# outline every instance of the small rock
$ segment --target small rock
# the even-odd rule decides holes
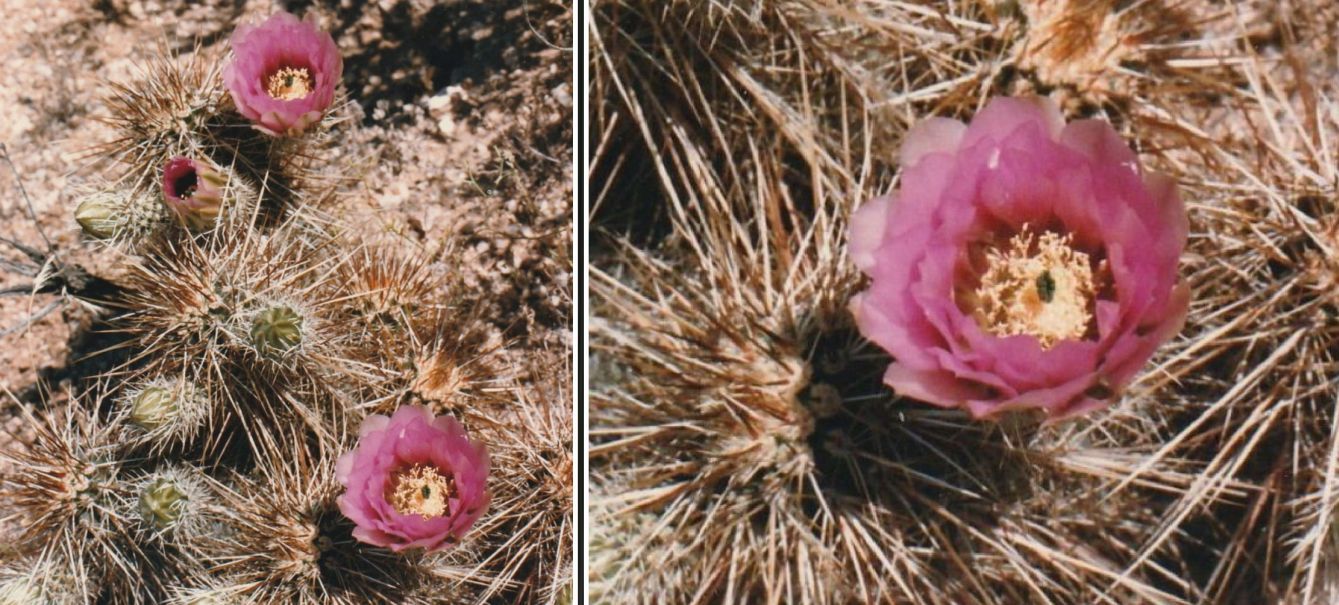
[[[564,82],[554,87],[551,91],[551,93],[555,100],[561,105],[566,108],[572,106],[572,99],[570,87],[568,83]]]
[[[445,137],[450,137],[456,131],[456,123],[451,115],[446,115],[437,121],[437,126],[441,134]]]
[[[456,85],[446,87],[441,93],[430,98],[427,103],[429,114],[436,118],[440,118],[445,115],[455,111],[468,102],[469,96],[463,87]]]
[[[450,103],[450,99],[444,94],[430,97],[427,103],[429,114],[435,116],[444,113],[449,109]]]

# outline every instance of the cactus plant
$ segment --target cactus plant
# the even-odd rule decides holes
[[[71,295],[98,310],[90,332],[110,342],[90,356],[100,371],[71,377],[67,391],[41,395],[45,407],[24,410],[23,424],[36,434],[21,447],[0,449],[0,465],[25,472],[0,475],[0,511],[21,530],[0,558],[0,602],[148,604],[263,603],[474,603],[481,599],[538,602],[570,581],[572,533],[566,524],[522,537],[487,535],[517,528],[516,511],[488,508],[489,493],[501,485],[510,502],[537,468],[489,469],[487,451],[538,464],[572,446],[570,412],[565,402],[544,402],[565,434],[521,443],[497,430],[516,406],[527,406],[539,387],[518,380],[504,325],[479,313],[488,294],[472,290],[457,275],[461,247],[450,237],[437,252],[407,251],[403,241],[370,231],[347,214],[360,188],[338,147],[355,110],[343,88],[342,59],[331,35],[282,11],[258,27],[245,19],[231,39],[232,55],[210,46],[178,54],[163,44],[130,80],[110,83],[105,103],[112,139],[89,150],[90,165],[70,210],[87,246],[101,254],[96,290],[69,288]],[[452,445],[469,432],[469,448],[434,450],[427,459],[409,442],[396,466],[379,469],[399,486],[399,507],[379,517],[354,515],[340,480],[362,476],[358,428],[413,411],[437,416]],[[570,519],[572,479],[569,463],[524,510],[547,519]],[[431,525],[443,539],[386,541],[374,522],[404,518],[402,535]],[[384,493],[362,483],[360,505],[365,513]],[[84,275],[64,270],[57,255],[52,272],[73,279]]]

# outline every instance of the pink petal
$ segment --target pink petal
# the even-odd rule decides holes
[[[958,379],[947,372],[939,371],[923,371],[913,370],[895,361],[889,365],[884,375],[883,381],[901,396],[944,407],[960,407],[970,400],[981,397],[985,394],[981,389]]]
[[[942,118],[929,118],[919,123],[908,132],[903,141],[900,154],[900,165],[905,169],[913,166],[927,155],[935,153],[951,153],[958,148],[967,130],[967,126],[958,120]]]
[[[1019,128],[1028,125],[1036,125],[1048,136],[1053,139],[1058,137],[1064,125],[1064,120],[1056,104],[1048,98],[1042,97],[1017,98],[1013,97],[998,97],[991,100],[971,121],[961,143],[960,148],[966,148],[984,140],[1002,141]]]
[[[849,240],[849,253],[856,266],[865,272],[871,270],[875,264],[875,251],[881,245],[891,206],[896,203],[896,193],[873,199],[865,203],[852,213],[850,221],[851,229]]]

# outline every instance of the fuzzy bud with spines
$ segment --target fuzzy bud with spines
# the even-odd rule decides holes
[[[139,508],[141,518],[147,523],[162,529],[172,526],[179,518],[183,509],[188,503],[188,498],[185,492],[170,477],[160,477],[149,483],[140,495]]]
[[[152,444],[155,449],[192,442],[210,413],[211,403],[208,393],[189,380],[177,378],[156,378],[126,392],[122,405],[130,424],[137,428],[144,443]]]
[[[150,196],[124,190],[98,190],[81,197],[74,213],[75,220],[87,235],[96,239],[105,240],[124,238],[136,238],[152,232],[165,223],[166,209],[162,203]]]
[[[251,342],[257,351],[263,354],[271,354],[282,355],[302,343],[302,317],[291,307],[281,305],[266,308],[257,313],[252,323],[250,334]]]
[[[85,233],[97,239],[110,239],[116,236],[124,223],[126,203],[124,195],[111,191],[98,191],[84,197],[78,205],[75,211],[75,218]]]
[[[170,422],[171,417],[177,413],[179,405],[175,396],[168,388],[160,386],[146,388],[133,398],[131,405],[131,420],[136,424],[148,430],[152,430]]]
[[[138,540],[172,545],[175,551],[198,553],[213,540],[218,539],[217,531],[221,524],[215,497],[217,484],[200,470],[188,465],[172,465],[130,477],[126,484],[128,497],[120,502],[120,508],[126,518],[131,519]]]

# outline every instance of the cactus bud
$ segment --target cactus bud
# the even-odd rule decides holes
[[[127,199],[124,194],[113,191],[100,191],[85,195],[75,210],[74,217],[86,234],[97,239],[110,239],[119,234],[126,222]]]
[[[261,353],[273,352],[281,354],[299,345],[302,339],[302,317],[291,308],[284,306],[277,306],[262,310],[255,317],[250,333],[252,344]]]
[[[139,502],[139,508],[141,516],[145,522],[162,529],[169,527],[178,520],[188,500],[185,492],[173,481],[167,477],[161,477],[149,483],[141,494]]]
[[[164,200],[185,222],[192,231],[203,231],[212,228],[217,221],[223,201],[222,192],[228,180],[218,171],[205,162],[183,157],[174,157],[164,167],[162,185]]]
[[[153,430],[169,422],[177,412],[179,405],[173,392],[166,387],[154,386],[145,389],[132,399],[131,419],[134,423],[148,430]]]

